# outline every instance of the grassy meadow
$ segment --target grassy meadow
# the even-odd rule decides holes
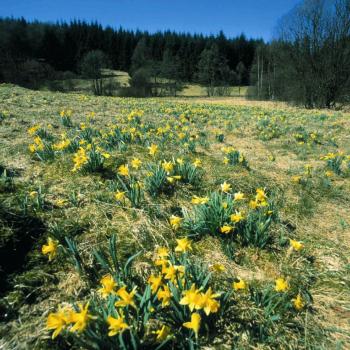
[[[0,349],[349,349],[350,342],[350,115],[341,111],[306,110],[276,103],[268,103],[229,98],[198,99],[182,98],[142,99],[91,96],[78,93],[55,93],[47,91],[33,91],[4,83],[0,88],[0,256],[2,268],[0,272]]]
[[[41,90],[54,90],[69,92],[73,92],[85,94],[91,94],[91,80],[77,76],[70,79],[57,80],[44,83],[41,87]],[[118,94],[118,87],[122,88],[129,87],[130,76],[127,72],[108,69],[104,69],[103,72],[105,86],[109,84],[113,87],[111,88],[113,96]],[[205,87],[194,83],[185,83],[182,90],[176,93],[178,96],[187,97],[198,98],[207,96],[207,92]],[[248,87],[244,86],[240,87],[236,86],[231,86],[229,89],[229,96],[244,97],[247,95]],[[158,78],[159,82],[163,80]]]

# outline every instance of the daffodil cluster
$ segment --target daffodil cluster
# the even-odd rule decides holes
[[[227,300],[232,293],[233,289],[225,292],[215,292],[210,284],[211,273],[190,254],[192,250],[192,242],[186,238],[177,239],[177,244],[173,251],[165,247],[158,247],[152,259],[153,271],[149,275],[145,284],[134,285],[132,275],[126,273],[125,266],[119,273],[112,269],[100,279],[100,286],[97,290],[97,294],[87,304],[67,305],[59,307],[57,311],[49,314],[47,321],[47,329],[53,331],[52,338],[56,337],[63,332],[80,332],[80,340],[96,341],[95,331],[99,328],[100,342],[121,347],[131,341],[135,341],[138,346],[152,342],[156,344],[171,342],[179,345],[188,342],[197,342],[201,330],[206,328],[205,324],[213,321],[213,317],[218,317],[221,306],[221,300]],[[50,254],[50,261],[56,254],[57,242],[49,238],[47,245],[43,246],[43,254]],[[153,325],[158,325],[156,329],[152,330]],[[102,265],[109,262],[101,260]]]
[[[344,174],[350,170],[350,155],[346,155],[344,152],[340,151],[335,153],[331,152],[321,157],[322,160],[326,161],[326,165],[328,169],[338,175],[340,175]]]
[[[286,317],[286,322],[304,309],[311,301],[309,294],[289,277],[279,277],[266,286],[261,286],[248,282],[241,278],[235,278],[231,284],[223,283],[219,288],[212,278],[212,274],[221,274],[225,272],[224,266],[217,264],[210,266],[205,265],[192,254],[193,242],[186,237],[177,239],[175,248],[157,247],[150,261],[151,265],[146,280],[137,282],[129,264],[138,255],[132,256],[123,268],[115,254],[115,237],[110,240],[110,257],[103,257],[102,251],[97,251],[96,256],[101,265],[108,272],[101,277],[98,286],[88,302],[72,304],[62,304],[56,311],[49,313],[47,320],[47,329],[52,331],[52,338],[69,333],[73,335],[78,332],[79,342],[84,345],[94,343],[98,347],[131,349],[128,344],[142,348],[147,345],[181,347],[191,343],[194,348],[199,347],[209,326],[219,332],[218,324],[223,320],[225,313],[234,310],[238,313],[237,304],[249,302],[254,304],[256,308],[261,308],[272,317]],[[49,254],[50,260],[56,256],[57,242],[49,237],[48,244],[43,246],[43,254]],[[290,249],[297,252],[304,248],[303,243],[290,239]],[[239,325],[249,328],[250,321],[246,325]],[[178,222],[172,218],[174,225]]]
[[[256,125],[259,133],[259,137],[261,140],[268,141],[273,139],[278,138],[285,132],[283,124],[285,120],[285,116],[275,116],[267,115],[264,113],[260,115],[258,115],[258,120]]]
[[[204,197],[194,196],[191,201],[194,206],[191,211],[187,210],[183,211],[183,218],[178,219],[177,223],[174,224],[174,217],[171,222],[172,227],[177,229],[182,228],[184,232],[200,236],[208,234],[217,236],[224,241],[235,241],[244,245],[254,245],[262,248],[266,246],[272,238],[269,228],[273,221],[277,216],[276,210],[273,201],[269,201],[265,190],[260,188],[256,190],[256,194],[254,198],[249,200],[249,197],[240,191],[234,192],[232,187],[229,183],[225,182],[220,185],[220,192],[214,192],[209,195]]]

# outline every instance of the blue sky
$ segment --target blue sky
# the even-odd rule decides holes
[[[227,36],[236,36],[243,32],[249,37],[262,37],[266,40],[270,39],[275,25],[278,18],[287,12],[299,2],[299,0],[173,0],[45,0],[0,0],[0,17],[6,16],[23,17],[27,19],[36,19],[44,21],[69,20],[74,19],[97,20],[100,24],[116,27],[122,26],[127,29],[136,29],[147,30],[151,32],[168,29],[184,32],[211,34],[216,34],[222,29]]]

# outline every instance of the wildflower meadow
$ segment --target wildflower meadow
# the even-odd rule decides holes
[[[311,110],[270,103],[231,103],[224,99],[202,100],[165,98],[135,99],[33,91],[11,85],[1,85],[0,91],[0,228],[3,233],[0,244],[1,260],[0,349],[336,349],[349,345],[350,265],[349,235],[350,231],[350,118],[346,112]]]

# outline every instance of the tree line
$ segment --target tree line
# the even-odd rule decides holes
[[[173,94],[178,90],[182,82],[196,82],[208,84],[208,94],[214,94],[216,87],[223,87],[233,84],[249,85],[249,72],[253,62],[256,48],[264,42],[260,39],[247,39],[243,34],[234,38],[227,38],[222,31],[217,35],[206,36],[201,34],[177,33],[169,31],[159,32],[152,34],[146,31],[118,29],[110,27],[104,27],[97,23],[90,23],[75,20],[69,23],[44,23],[36,21],[30,22],[24,19],[2,18],[0,22],[0,80],[18,83],[32,83],[44,76],[49,78],[56,72],[66,72],[81,73],[81,64],[87,54],[93,52],[102,52],[104,56],[103,61],[109,68],[130,72],[134,83],[139,83],[150,75],[157,80],[151,83],[157,85],[160,78],[171,81],[169,88]],[[204,71],[208,65],[214,66],[209,76],[205,76]]]
[[[0,81],[11,82],[36,87],[43,80],[65,79],[75,74],[91,80],[94,94],[113,94],[113,79],[107,80],[102,68],[126,71],[130,74],[130,87],[117,89],[120,96],[154,96],[175,95],[190,81],[205,86],[208,96],[229,95],[230,87],[249,85],[248,95],[258,99],[279,100],[291,102],[309,108],[335,108],[350,103],[350,0],[302,0],[277,22],[273,41],[266,43],[261,39],[247,39],[244,35],[234,38],[227,38],[222,31],[217,35],[206,36],[201,34],[178,33],[167,31],[151,34],[145,31],[116,29],[82,21],[54,23],[28,22],[24,19],[0,18]]]

